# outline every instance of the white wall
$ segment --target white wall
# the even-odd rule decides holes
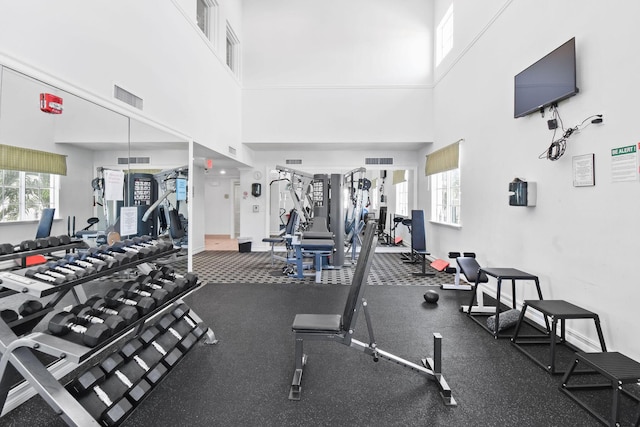
[[[640,227],[637,221],[629,220],[640,209],[639,182],[612,184],[610,148],[635,144],[638,140],[634,102],[628,95],[640,91],[637,74],[640,58],[629,54],[629,42],[640,39],[640,31],[634,20],[640,11],[640,4],[629,2],[612,7],[590,8],[575,0],[558,3],[547,0],[538,2],[503,2],[507,7],[473,44],[459,47],[455,64],[438,83],[435,89],[434,106],[436,127],[434,150],[464,137],[461,146],[462,228],[456,229],[431,224],[429,228],[432,252],[443,259],[450,250],[476,251],[481,265],[517,268],[540,276],[544,298],[567,300],[599,314],[609,350],[618,350],[636,359],[640,358],[640,342],[632,337],[630,326],[638,321],[636,302],[640,297],[640,291],[631,273],[640,253],[636,240]],[[604,124],[590,126],[569,138],[566,154],[558,161],[539,160],[538,156],[549,147],[552,133],[539,113],[513,120],[513,76],[575,35],[577,46],[579,95],[558,104],[565,127],[574,126],[592,114],[604,114]],[[531,208],[508,207],[507,185],[515,176],[538,182],[538,206]],[[572,186],[572,156],[595,153],[596,187],[578,188]],[[590,349],[597,340],[592,323],[575,321],[568,323],[572,342]],[[421,178],[421,203],[428,207],[425,180]],[[517,298],[535,298],[529,285]],[[455,2],[456,17],[463,14],[466,3]],[[454,20],[456,29],[465,25]],[[494,2],[492,10],[498,10],[499,2]]]
[[[317,3],[286,0],[268,1],[250,0],[244,2],[243,19],[244,36],[243,59],[243,142],[289,142],[302,143],[335,142],[363,143],[372,142],[410,142],[433,141],[432,105],[432,3],[419,0],[403,0],[392,4],[381,0],[326,1]]]

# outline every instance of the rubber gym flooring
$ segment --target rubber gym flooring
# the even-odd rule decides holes
[[[433,332],[443,335],[443,374],[458,404],[455,408],[444,406],[435,383],[412,371],[384,360],[377,363],[360,351],[330,342],[305,342],[308,359],[302,382],[302,400],[289,402],[288,394],[293,372],[294,341],[290,326],[296,313],[342,313],[348,291],[348,278],[353,269],[347,268],[334,272],[336,284],[316,284],[311,277],[299,280],[273,274],[268,253],[207,252],[194,257],[195,272],[209,283],[184,299],[215,333],[220,342],[215,345],[198,344],[165,378],[122,425],[127,426],[406,426],[597,426],[597,421],[559,390],[562,376],[551,376],[514,348],[507,339],[496,340],[459,310],[460,304],[468,304],[469,292],[437,290],[441,297],[437,304],[426,304],[423,298],[426,285],[452,281],[454,276],[441,273],[434,278],[413,278],[410,273],[419,266],[403,264],[397,254],[375,254],[370,281],[365,291],[378,348],[415,362],[432,355]],[[64,424],[37,395],[1,419],[0,425],[56,426]],[[609,414],[610,391],[592,391],[585,396],[604,414]],[[625,426],[640,407],[622,398],[622,408]],[[359,316],[354,338],[368,342],[365,316]],[[573,353],[565,349],[560,352],[560,366],[569,366]],[[547,354],[548,346],[540,349],[541,358]]]

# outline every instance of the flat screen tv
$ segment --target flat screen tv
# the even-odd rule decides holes
[[[568,41],[515,76],[514,81],[514,118],[522,117],[537,111],[543,111],[546,107],[579,93],[576,84],[576,70],[575,37]]]

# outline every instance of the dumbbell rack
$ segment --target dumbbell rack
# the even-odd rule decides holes
[[[20,275],[21,271],[11,272],[0,272],[0,285],[9,290],[2,291],[1,296],[19,293],[39,298],[50,295],[55,295],[43,310],[8,324],[0,319],[0,407],[3,415],[26,401],[37,392],[67,424],[74,426],[100,425],[60,382],[64,376],[79,369],[83,363],[94,357],[100,357],[101,352],[116,345],[123,340],[140,334],[145,326],[171,309],[176,304],[185,304],[181,299],[198,289],[203,284],[199,283],[169,300],[95,348],[87,347],[73,340],[65,339],[46,333],[31,331],[48,314],[71,289],[79,303],[87,299],[81,285],[107,275],[174,254],[180,249],[171,249],[100,271],[69,282],[58,285],[39,281]],[[196,313],[190,310],[190,317],[207,331],[202,338],[209,344],[217,343],[212,330],[202,325],[202,321]],[[56,361],[47,367],[37,356],[36,352],[52,356]],[[13,258],[51,251],[51,247],[46,250],[39,250],[10,254]],[[77,248],[77,244],[54,247],[56,251]],[[11,258],[6,255],[2,258]]]

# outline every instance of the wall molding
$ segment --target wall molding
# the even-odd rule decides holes
[[[345,84],[341,85],[336,85],[246,85],[241,89],[244,91],[277,90],[325,90],[329,89],[342,90],[369,90],[373,89],[380,90],[432,90],[435,86],[431,84],[391,84],[369,85],[349,85]]]

